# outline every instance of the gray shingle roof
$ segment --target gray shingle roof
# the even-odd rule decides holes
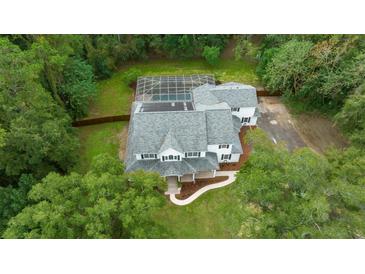
[[[243,152],[243,148],[242,148],[239,136],[240,135],[236,135],[234,141],[233,140],[232,153],[235,154],[242,154]]]
[[[194,89],[192,93],[193,93],[193,99],[195,103],[195,104],[200,103],[204,104],[205,105],[213,105],[219,103],[221,103],[220,102],[217,97],[216,97],[209,91],[214,88],[216,87],[213,85],[206,84],[204,85]]]
[[[208,144],[232,144],[235,136],[237,134],[233,127],[232,115],[230,109],[224,109],[222,110],[206,110],[207,136],[207,140]]]
[[[177,140],[176,139],[174,135],[171,130],[169,130],[158,152],[159,153],[161,153],[165,151],[170,148],[171,148],[181,153],[185,152],[184,151]]]
[[[245,85],[231,82],[232,83],[228,83],[216,86],[208,85],[204,85],[192,90],[194,102],[209,105],[216,104],[222,102],[226,102],[231,107],[256,107],[258,103],[257,101],[256,90],[255,88],[249,85]]]
[[[134,154],[151,153],[159,153],[171,147],[179,152],[198,151],[206,151],[208,144],[232,144],[232,153],[243,153],[238,133],[242,124],[238,118],[232,115],[230,107],[256,107],[255,116],[259,116],[255,87],[234,83],[226,83],[218,86],[207,84],[196,88],[192,91],[194,103],[201,106],[194,111],[135,112],[139,103],[132,103],[132,113],[129,127],[126,162],[126,171],[128,172],[139,169],[158,172],[163,176],[181,175],[203,171],[219,169],[216,153],[206,152],[206,157],[198,158],[184,158],[180,161],[172,161],[162,162],[158,160],[137,160]]]
[[[128,143],[132,148],[133,154],[146,153],[157,153],[164,144],[166,137],[168,137],[166,142],[172,142],[177,146],[179,150],[186,151],[204,151],[207,149],[206,128],[206,122],[205,113],[201,111],[178,111],[174,112],[164,112],[134,113],[130,123],[133,123],[132,132],[131,131],[129,137],[132,141]],[[169,132],[171,138],[167,136]],[[172,134],[175,140],[172,140]]]
[[[137,160],[134,154],[147,153],[156,153],[161,152],[170,147],[180,152],[193,151],[207,151],[207,144],[233,144],[239,142],[237,133],[233,126],[233,117],[229,109],[218,110],[171,112],[141,113],[134,113],[137,105],[135,102],[132,107],[132,114],[129,129],[126,163],[126,172],[141,169],[158,172],[163,176],[180,175],[201,171],[206,171],[215,169],[219,169],[217,157],[215,153],[207,152],[206,157],[198,158],[184,158],[180,161],[174,162],[162,162],[159,160]],[[233,148],[236,152],[232,153],[241,153],[242,150]]]
[[[232,114],[233,125],[234,129],[238,132],[240,132],[241,126],[241,122],[239,118],[237,116],[233,115]]]

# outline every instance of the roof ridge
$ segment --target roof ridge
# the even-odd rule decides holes
[[[164,138],[159,150],[159,154],[167,149],[171,148],[182,153],[183,152],[182,149],[181,145],[175,136],[172,129],[169,129],[167,133]]]

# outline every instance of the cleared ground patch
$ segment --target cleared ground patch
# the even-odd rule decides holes
[[[258,120],[257,125],[264,130],[265,130],[274,143],[285,142],[287,146],[290,150],[301,147],[305,147],[306,145],[304,141],[299,134],[296,129],[294,125],[293,118],[290,114],[285,106],[281,101],[279,97],[259,97],[260,108],[261,116]]]
[[[322,153],[330,147],[334,147],[340,149],[344,148],[349,145],[347,141],[340,131],[334,124],[331,120],[325,117],[318,114],[302,114],[295,116],[294,123],[300,135],[307,145],[316,151]]]
[[[338,129],[336,128],[331,120],[319,114],[310,113],[293,115],[289,112],[287,108],[281,101],[280,97],[259,97],[260,104],[261,116],[258,120],[258,126],[266,131],[274,142],[284,141],[290,150],[301,147],[307,146],[319,153],[323,153],[327,149],[332,146],[340,149],[345,147],[348,144],[346,140]]]

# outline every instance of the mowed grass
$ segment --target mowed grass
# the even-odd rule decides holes
[[[132,66],[141,70],[143,75],[178,75],[201,74],[211,74],[215,75],[216,79],[225,82],[234,81],[254,85],[259,85],[259,81],[255,72],[256,68],[255,64],[243,61],[227,60],[221,60],[219,64],[215,66],[208,65],[204,60],[191,60],[187,61],[181,60],[163,60],[159,61],[152,61],[144,63],[137,63]]]
[[[120,140],[119,135],[124,127],[128,125],[128,122],[115,122],[111,123],[108,123],[96,125],[81,127],[77,129],[79,136],[81,145],[80,150],[80,158],[79,163],[75,166],[74,170],[82,174],[87,172],[94,157],[102,153],[107,153],[113,156],[118,157],[119,148],[120,144]]]
[[[157,222],[169,230],[173,238],[181,238],[185,239],[196,238],[202,239],[209,238],[221,239],[232,238],[236,238],[243,219],[243,212],[240,206],[238,188],[240,187],[234,183],[231,185],[223,188],[212,190],[204,194],[192,203],[186,206],[178,206],[174,205],[169,201],[167,205],[155,215]]]
[[[133,100],[133,90],[127,85],[123,82],[122,77],[123,76],[122,71],[114,74],[110,79],[102,80],[97,83],[98,93],[95,99],[91,102],[90,107],[89,114],[87,118],[92,118],[124,114],[128,114],[130,111],[130,107]]]
[[[210,66],[203,60],[156,60],[136,63],[124,66],[109,79],[105,80],[99,81],[97,85],[99,91],[97,97],[91,102],[89,114],[87,118],[91,118],[115,115],[126,114],[130,113],[130,107],[133,100],[133,90],[123,82],[123,73],[128,69],[133,67],[140,69],[143,75],[179,75],[202,74],[211,74],[215,75],[216,79],[225,82],[234,81],[254,85],[259,85],[258,78],[255,73],[255,64],[243,61],[225,60],[221,60],[217,66]]]

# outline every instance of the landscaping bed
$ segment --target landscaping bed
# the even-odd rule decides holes
[[[178,199],[183,200],[189,197],[197,191],[202,188],[208,185],[217,183],[222,182],[228,179],[228,176],[218,176],[213,178],[196,179],[195,182],[186,182],[182,183],[182,187],[180,192],[181,193],[176,195],[177,200]]]

